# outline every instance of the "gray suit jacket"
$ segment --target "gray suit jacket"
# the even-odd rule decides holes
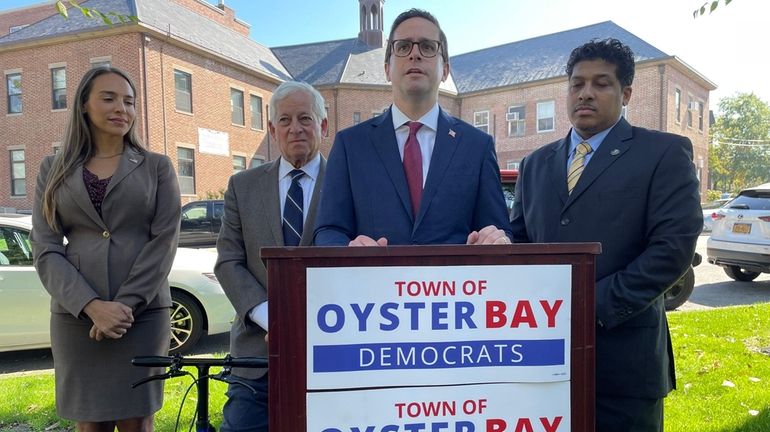
[[[269,163],[235,174],[230,178],[225,198],[225,209],[217,245],[218,256],[215,273],[223,289],[236,311],[236,317],[231,330],[230,352],[234,357],[247,356],[267,357],[267,345],[264,338],[266,332],[247,316],[252,308],[267,300],[267,278],[266,269],[260,255],[260,248],[268,246],[284,246],[278,185],[279,159]],[[300,246],[309,246],[312,241],[321,186],[326,169],[326,161],[322,156],[319,173],[306,217]],[[267,369],[235,369],[233,373],[244,378],[255,379],[264,375]]]
[[[176,252],[180,218],[180,193],[176,175],[169,157],[147,151],[139,153],[127,146],[107,188],[102,205],[102,217],[97,213],[90,199],[83,180],[83,166],[78,166],[59,188],[56,196],[57,216],[62,232],[58,233],[50,229],[42,213],[42,197],[54,156],[48,156],[43,160],[37,182],[31,239],[35,265],[42,283],[51,296],[51,312],[56,313],[69,313],[76,317],[80,316],[85,305],[94,298],[117,301],[132,307],[136,316],[146,309],[171,307],[171,297],[167,278]]]

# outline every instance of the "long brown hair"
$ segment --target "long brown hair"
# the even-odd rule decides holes
[[[77,166],[86,162],[95,154],[95,146],[90,127],[90,120],[84,108],[92,89],[94,80],[99,76],[112,73],[118,75],[127,81],[136,99],[136,87],[127,74],[121,70],[113,67],[100,67],[89,70],[82,78],[78,86],[70,114],[61,148],[54,158],[46,183],[42,200],[42,210],[46,221],[53,230],[58,232],[59,228],[56,219],[56,207],[55,194],[66,178],[75,170]],[[124,137],[124,143],[139,152],[143,151],[144,145],[138,135],[135,120]]]

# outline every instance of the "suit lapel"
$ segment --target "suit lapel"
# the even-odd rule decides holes
[[[452,128],[455,121],[442,110],[440,110],[438,118],[437,128],[434,147],[422,196],[420,207],[414,229],[416,230],[426,213],[431,201],[436,195],[438,188],[447,172],[447,169],[457,149],[462,136],[461,132],[456,131]]]
[[[568,206],[580,196],[606,169],[621,157],[631,147],[633,134],[631,126],[625,119],[621,119],[618,123],[603,141],[586,166],[578,182],[568,200],[566,205]]]
[[[412,213],[410,197],[402,162],[398,149],[397,142],[393,125],[392,114],[390,109],[387,114],[379,117],[376,121],[372,122],[373,131],[372,136],[372,144],[397,192],[405,211],[414,219],[414,215]]]
[[[78,164],[73,173],[64,180],[64,185],[69,191],[72,199],[83,211],[83,212],[99,226],[106,231],[106,226],[94,207],[84,183],[83,176],[83,164]]]
[[[547,156],[546,165],[546,172],[550,173],[548,176],[552,186],[557,192],[562,204],[566,203],[569,197],[567,189],[566,171],[567,169],[567,157],[569,150],[569,135],[560,141],[557,145],[553,147],[552,152]]]
[[[320,198],[320,191],[323,180],[325,174],[326,162],[325,158],[322,155],[320,159],[320,164],[318,177],[315,181],[315,185],[309,205],[309,209],[304,222],[303,234],[300,241],[300,246],[307,246],[311,245],[314,236],[315,220],[318,206],[317,203]]]
[[[121,157],[120,161],[116,170],[113,174],[105,193],[105,201],[112,190],[122,181],[135,169],[144,161],[145,157],[143,154],[138,152],[126,145],[124,153]]]
[[[280,207],[278,185],[278,178],[280,157],[272,162],[272,166],[266,169],[256,180],[254,191],[260,201],[260,208],[264,209],[269,226],[270,231],[272,234],[276,245],[284,245],[282,226],[282,216],[280,211]]]

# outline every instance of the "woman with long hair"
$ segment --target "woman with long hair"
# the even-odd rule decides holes
[[[172,163],[168,157],[145,150],[136,132],[136,88],[127,75],[119,69],[109,67],[89,70],[79,83],[60,152],[43,160],[37,182],[31,237],[36,269],[43,284],[51,296],[51,343],[54,360],[57,412],[61,417],[77,421],[78,431],[153,431],[153,415],[162,405],[163,385],[158,381],[132,389],[130,384],[159,371],[131,366],[131,358],[140,355],[167,355],[169,346],[171,297],[167,279],[176,250],[180,216],[180,192]]]

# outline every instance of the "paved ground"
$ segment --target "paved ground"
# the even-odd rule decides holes
[[[770,302],[770,274],[763,274],[753,282],[736,282],[729,278],[720,267],[708,264],[706,260],[706,244],[707,236],[700,236],[696,250],[703,256],[703,262],[695,268],[696,286],[688,302],[678,309],[682,311],[705,309],[735,305],[741,305],[764,302]],[[52,370],[52,359],[50,350],[44,349],[4,353],[0,353],[0,374],[14,374],[35,373]],[[227,334],[202,338],[200,345],[190,354],[203,355],[228,351],[229,338]]]

